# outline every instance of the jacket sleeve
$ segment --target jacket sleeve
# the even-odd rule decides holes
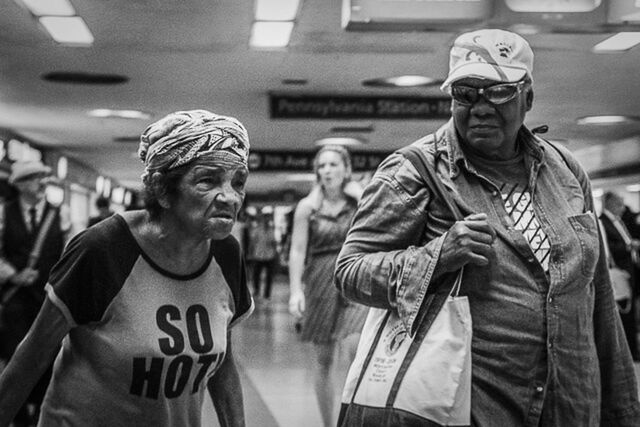
[[[369,306],[396,310],[408,330],[412,330],[412,326],[429,286],[442,247],[443,235],[427,242],[425,238],[426,219],[425,210],[431,197],[416,170],[401,154],[396,153],[387,158],[381,165],[365,190],[336,264],[336,285],[347,298]]]

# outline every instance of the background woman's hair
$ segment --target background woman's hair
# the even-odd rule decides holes
[[[343,182],[343,187],[346,182],[351,180],[352,167],[351,156],[347,149],[345,147],[338,145],[325,145],[317,152],[314,158],[313,163],[313,169],[316,176],[316,180],[319,182],[320,181],[318,173],[319,164],[318,164],[321,154],[328,151],[331,151],[339,154],[347,170],[347,173]]]

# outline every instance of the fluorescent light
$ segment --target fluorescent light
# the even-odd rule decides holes
[[[112,118],[135,119],[147,119],[152,116],[148,113],[136,110],[123,110],[101,109],[95,109],[88,112],[89,116],[101,118]]]
[[[417,75],[401,75],[392,77],[369,79],[362,82],[363,86],[388,87],[410,87],[427,86],[438,85],[443,82],[429,77]]]
[[[582,125],[611,125],[628,123],[638,121],[640,121],[640,117],[636,116],[616,115],[598,115],[596,116],[587,116],[579,118],[576,121],[577,124]]]
[[[293,22],[254,22],[251,33],[250,45],[259,48],[275,48],[286,47],[289,42],[293,27]]]
[[[640,32],[621,32],[597,44],[593,47],[593,51],[597,53],[606,52],[617,52],[629,50],[639,43],[640,43]]]
[[[85,45],[91,45],[95,39],[82,18],[77,16],[69,17],[64,17],[46,16],[39,19],[40,22],[55,41],[62,44]]]
[[[68,0],[21,0],[24,5],[31,11],[31,13],[37,16],[73,16],[76,14],[74,8]]]
[[[330,145],[353,146],[363,145],[365,142],[363,139],[351,137],[325,137],[327,138],[322,138],[315,141],[315,145],[319,146]]]
[[[626,191],[631,192],[640,192],[640,184],[633,184],[625,187]]]
[[[599,198],[603,196],[604,192],[604,190],[599,188],[597,189],[593,189],[592,192],[592,196],[595,198]]]
[[[255,21],[293,21],[296,17],[299,5],[299,0],[256,0],[255,17]]]

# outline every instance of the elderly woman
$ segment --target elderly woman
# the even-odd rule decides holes
[[[105,425],[200,426],[205,387],[209,392],[222,425],[243,426],[244,420],[241,388],[231,349],[230,329],[251,312],[253,305],[245,280],[244,264],[237,241],[229,235],[244,198],[249,144],[246,129],[235,119],[197,110],[171,114],[148,127],[141,136],[139,154],[145,166],[143,177],[146,209],[116,215],[81,233],[72,240],[51,273],[47,287],[47,297],[33,326],[0,378],[0,426],[6,426],[43,371],[57,353],[53,378],[42,407],[39,426],[101,426]]]

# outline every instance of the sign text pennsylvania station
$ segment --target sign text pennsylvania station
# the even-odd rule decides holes
[[[284,94],[270,93],[270,111],[272,119],[388,119],[417,119],[421,120],[432,119],[448,119],[450,115],[450,97],[397,96],[355,96]]]

